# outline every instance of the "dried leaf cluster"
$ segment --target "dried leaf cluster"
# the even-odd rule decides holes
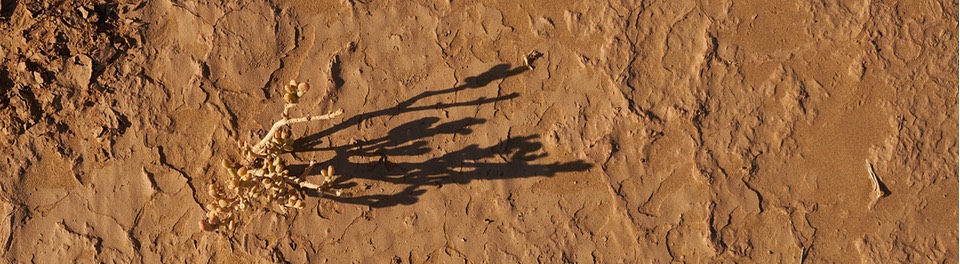
[[[307,190],[320,194],[329,190],[335,174],[332,165],[321,171],[322,181],[319,185],[308,182],[304,179],[316,164],[312,160],[301,175],[291,175],[284,160],[281,155],[292,151],[294,140],[290,138],[291,134],[288,125],[296,123],[330,119],[342,114],[342,110],[319,116],[308,116],[297,118],[288,118],[288,110],[297,104],[301,97],[311,88],[308,84],[291,80],[289,84],[284,86],[286,104],[281,119],[274,123],[269,132],[255,146],[239,140],[240,161],[224,160],[222,166],[229,176],[226,180],[209,184],[207,190],[213,201],[205,206],[207,211],[206,218],[199,223],[202,229],[208,231],[235,229],[242,221],[241,213],[250,208],[266,209],[271,206],[285,214],[289,208],[302,209]]]

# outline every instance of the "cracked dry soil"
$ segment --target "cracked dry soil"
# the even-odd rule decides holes
[[[618,263],[715,262],[952,263],[958,261],[958,5],[956,1],[510,1],[170,1],[28,1],[2,0],[0,6],[0,169],[0,254],[10,263],[122,262],[127,263],[278,263]],[[309,197],[306,208],[285,215],[273,210],[257,212],[234,233],[202,232],[196,224],[204,215],[205,185],[224,174],[219,160],[237,156],[235,139],[252,141],[272,124],[282,109],[281,85],[290,79],[306,81],[331,98],[320,102],[321,92],[307,94],[294,115],[319,114],[342,108],[345,114],[333,120],[291,127],[298,147],[291,159],[301,165],[313,159],[337,166],[341,196]],[[543,55],[528,69],[523,58],[535,50]]]

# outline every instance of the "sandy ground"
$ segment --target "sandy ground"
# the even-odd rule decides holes
[[[153,1],[135,2],[2,0],[0,4],[0,166],[0,250],[5,261],[44,263],[96,262],[197,263],[287,262],[304,263],[619,263],[713,262],[954,263],[958,260],[958,44],[957,1],[608,1],[420,1],[225,1]],[[203,232],[197,224],[205,216],[206,184],[226,177],[219,161],[238,156],[235,140],[255,141],[282,112],[281,85],[291,79],[311,82],[314,88],[292,114],[306,115],[344,109],[337,119],[292,127],[298,149],[286,159],[301,167],[312,159],[336,166],[341,196],[308,197],[305,208],[284,215],[275,210],[256,211],[234,232]],[[530,52],[543,53],[530,70],[523,60]]]

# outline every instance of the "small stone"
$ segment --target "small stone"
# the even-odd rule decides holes
[[[78,11],[83,19],[87,19],[89,14],[89,13],[84,7],[80,7],[79,6]]]
[[[84,90],[88,89],[92,77],[93,69],[93,62],[91,58],[85,55],[76,55],[66,60],[64,71],[57,75],[61,82],[73,85],[75,89]]]
[[[44,82],[44,81],[40,73],[36,72],[33,72],[33,76],[35,81],[39,84],[43,84]]]

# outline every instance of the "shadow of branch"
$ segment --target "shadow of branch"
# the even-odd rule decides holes
[[[486,119],[468,118],[442,123],[439,117],[425,117],[393,128],[383,137],[340,146],[318,147],[320,139],[351,126],[358,125],[367,119],[385,116],[394,116],[417,111],[465,106],[475,106],[517,98],[520,94],[514,93],[492,98],[482,98],[456,103],[440,103],[428,106],[413,106],[423,98],[452,93],[466,89],[481,88],[496,80],[505,78],[525,72],[527,67],[510,68],[509,64],[500,64],[481,74],[464,80],[465,84],[448,89],[424,92],[400,103],[394,107],[357,115],[327,129],[296,141],[296,152],[333,151],[337,154],[327,162],[337,168],[340,173],[348,176],[339,178],[332,184],[335,189],[353,188],[358,184],[353,179],[363,179],[403,186],[402,190],[389,194],[364,194],[340,197],[331,195],[310,194],[314,196],[323,196],[338,202],[367,205],[373,207],[385,207],[418,202],[419,196],[425,193],[428,186],[441,186],[445,184],[465,184],[475,180],[486,180],[534,177],[552,177],[558,173],[590,170],[594,166],[581,160],[569,162],[557,162],[544,164],[534,163],[546,156],[536,135],[511,137],[497,144],[486,147],[472,145],[422,161],[412,162],[393,162],[390,158],[423,156],[439,150],[431,148],[430,139],[440,135],[464,136],[473,133],[476,126],[486,123]],[[350,158],[365,160],[369,162],[355,162]]]

